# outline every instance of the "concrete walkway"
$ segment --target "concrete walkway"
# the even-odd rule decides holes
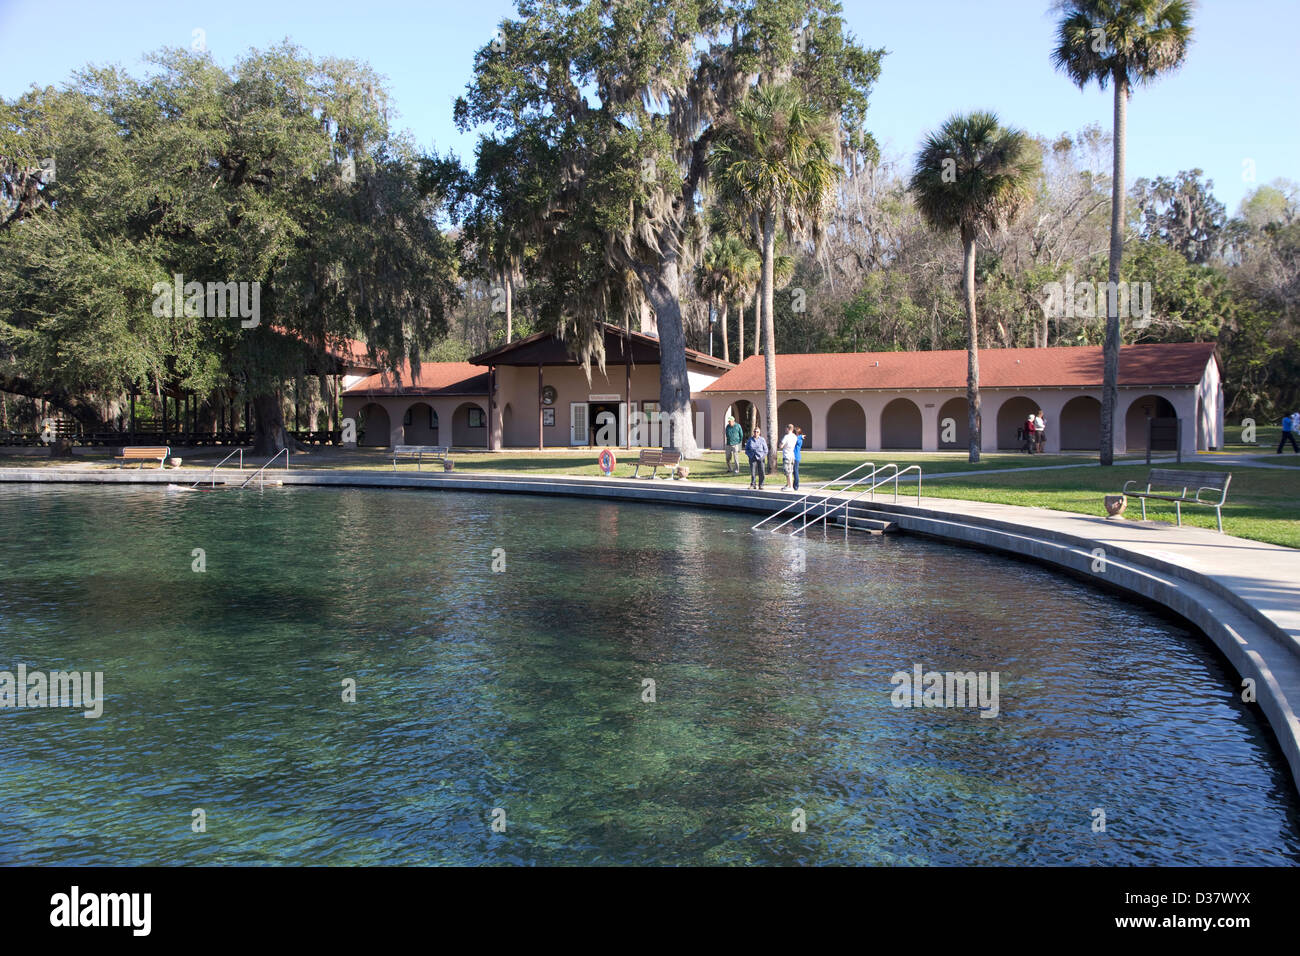
[[[1098,517],[991,503],[930,497],[917,502],[914,488],[894,502],[892,493],[854,506],[868,517],[886,518],[905,531],[964,545],[996,550],[1047,564],[1167,607],[1203,630],[1244,678],[1253,681],[1259,705],[1276,734],[1300,791],[1300,556],[1300,550],[1228,536],[1196,527]],[[312,469],[274,471],[274,479],[288,485],[400,488],[571,496],[737,510],[766,516],[804,497],[798,493],[777,491],[754,492],[736,485],[698,481],[609,479],[600,477],[495,475]],[[87,469],[72,466],[0,469],[0,482],[187,485],[207,473],[203,468],[158,471]]]

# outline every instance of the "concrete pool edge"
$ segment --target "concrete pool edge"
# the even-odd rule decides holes
[[[898,503],[873,502],[866,507],[889,516],[902,530],[956,544],[989,549],[1044,563],[1159,605],[1188,620],[1208,637],[1242,677],[1253,679],[1258,703],[1284,752],[1296,791],[1300,788],[1300,551],[1221,535],[1203,529],[1118,521],[1040,509],[934,497],[910,504],[901,496]],[[570,476],[539,477],[312,469],[274,473],[274,480],[289,485],[397,488],[549,495],[668,504],[767,514],[802,496],[778,491],[753,492],[736,486],[693,481],[611,479]],[[29,469],[0,467],[0,483],[146,485],[190,484],[206,473],[202,470],[86,470],[66,467]]]

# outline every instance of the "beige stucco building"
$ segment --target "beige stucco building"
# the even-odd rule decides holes
[[[407,367],[396,374],[376,373],[355,382],[343,395],[343,415],[358,420],[360,445],[437,444],[489,449],[659,445],[664,442],[647,424],[659,401],[659,342],[654,335],[605,327],[605,369],[591,368],[591,380],[557,337],[544,332],[495,349],[462,363],[425,363],[416,378]],[[966,351],[788,354],[777,356],[778,420],[803,427],[810,449],[956,451],[967,447]],[[1060,347],[1044,349],[995,349],[980,351],[983,451],[1017,449],[1017,430],[1031,412],[1041,410],[1047,423],[1045,452],[1099,450],[1102,373],[1101,347]],[[1147,419],[1180,419],[1183,453],[1223,447],[1223,388],[1213,343],[1126,346],[1122,348],[1115,451],[1145,449]],[[763,356],[752,356],[736,367],[692,350],[687,355],[697,438],[704,446],[721,449],[726,415],[748,422],[751,403],[761,425],[765,401]]]

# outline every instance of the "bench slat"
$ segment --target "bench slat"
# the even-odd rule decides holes
[[[1151,485],[1168,485],[1174,487],[1220,487],[1226,484],[1230,478],[1230,473],[1212,472],[1179,471],[1164,469],[1151,469],[1147,482]]]

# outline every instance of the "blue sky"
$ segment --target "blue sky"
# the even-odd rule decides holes
[[[288,37],[315,55],[338,55],[366,61],[389,80],[399,125],[410,128],[419,144],[471,158],[474,139],[455,132],[450,105],[468,79],[474,52],[515,9],[512,0],[402,2],[315,0],[229,0],[221,4],[149,0],[39,0],[0,0],[0,94],[10,99],[32,84],[63,84],[74,69],[91,62],[143,69],[141,55],[165,45],[190,47],[194,29],[202,29],[214,58],[224,66],[252,47],[265,47]],[[1049,59],[1054,23],[1047,0],[844,0],[846,21],[861,42],[889,50],[871,105],[869,125],[888,154],[910,160],[925,132],[956,111],[990,107],[1006,122],[1038,135],[1053,135],[1094,123],[1111,128],[1111,97],[1093,87],[1081,92],[1053,68]],[[1136,92],[1129,108],[1128,180],[1199,167],[1215,182],[1215,193],[1232,212],[1251,186],[1281,177],[1300,181],[1300,4],[1294,0],[1203,0],[1195,15],[1196,38],[1184,69]]]

